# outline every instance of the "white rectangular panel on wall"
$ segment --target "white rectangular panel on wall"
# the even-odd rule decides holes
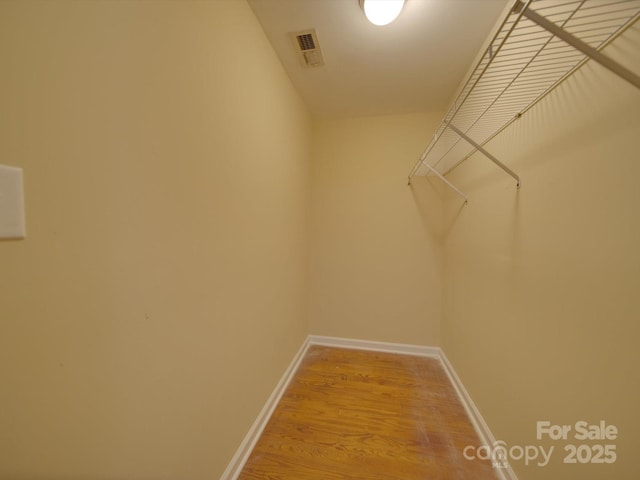
[[[0,239],[5,238],[25,238],[25,233],[24,207],[23,184],[23,173],[21,168],[0,165]]]

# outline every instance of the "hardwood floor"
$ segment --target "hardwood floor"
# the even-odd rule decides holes
[[[467,445],[479,446],[479,440],[439,360],[424,357],[316,346],[311,346],[279,403],[239,477],[240,480],[340,480],[349,479],[372,480],[455,479],[497,479],[490,462],[464,459],[463,451]]]

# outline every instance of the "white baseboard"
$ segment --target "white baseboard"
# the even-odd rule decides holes
[[[439,358],[441,355],[441,348],[409,344],[405,344],[384,342],[345,338],[313,335],[310,335],[306,338],[310,345],[321,345],[339,348],[347,348],[372,351],[376,351],[401,354],[434,357]]]
[[[310,345],[308,338],[307,338],[296,354],[256,419],[219,480],[236,480],[247,461],[256,443],[260,437],[278,403],[285,391]]]
[[[441,348],[426,346],[323,336],[309,335],[287,369],[232,459],[220,480],[236,480],[280,399],[287,387],[310,346],[317,345],[394,353],[438,358],[441,362],[480,439],[481,443],[490,446],[495,443],[495,439],[488,426]],[[518,480],[510,465],[508,468],[495,469],[496,473],[501,480]]]
[[[445,370],[460,400],[463,405],[480,440],[481,444],[491,446],[495,444],[496,440],[472,399],[443,351],[440,348],[440,359]],[[511,467],[508,463],[506,468],[495,468],[496,473],[501,480],[517,480],[517,476]]]

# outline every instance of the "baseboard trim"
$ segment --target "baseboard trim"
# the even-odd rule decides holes
[[[294,357],[270,396],[225,470],[219,480],[236,480],[247,461],[255,445],[262,433],[281,398],[310,346],[309,340],[307,337]]]
[[[442,355],[439,347],[433,347],[417,345],[364,340],[358,339],[336,337],[312,335],[309,335],[307,339],[310,345],[320,345],[341,348],[347,348],[372,351],[376,351],[401,354],[434,357],[438,358]]]
[[[219,480],[236,480],[240,473],[273,412],[310,346],[319,345],[341,348],[346,348],[431,357],[439,359],[458,395],[482,443],[490,446],[495,444],[495,438],[442,349],[436,347],[345,338],[313,335],[309,335],[295,356],[241,444],[222,476]],[[515,473],[509,465],[508,468],[495,469],[500,480],[517,480]]]
[[[459,398],[462,403],[479,438],[482,444],[491,446],[495,444],[496,440],[488,426],[450,362],[444,352],[440,348],[440,360]],[[508,463],[506,468],[502,468],[494,469],[500,480],[518,480],[516,474]]]

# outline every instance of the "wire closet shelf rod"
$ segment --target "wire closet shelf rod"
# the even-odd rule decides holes
[[[520,177],[483,149],[484,145],[527,111],[589,59],[596,61],[626,80],[640,88],[640,77],[599,52],[640,17],[640,0],[516,0],[505,16],[489,44],[461,88],[428,145],[409,174],[408,178],[438,173],[442,178],[477,151],[481,152],[520,183]],[[466,198],[458,189],[456,193]]]

